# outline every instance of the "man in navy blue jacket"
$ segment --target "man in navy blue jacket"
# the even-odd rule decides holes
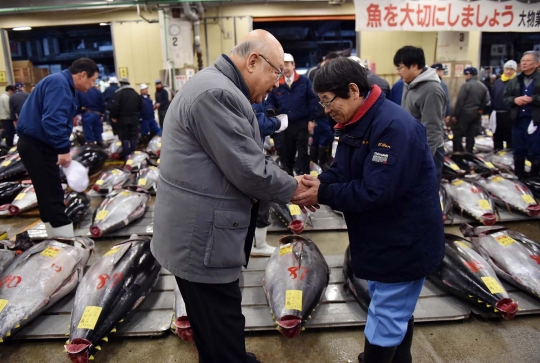
[[[70,237],[74,235],[72,222],[65,213],[64,197],[58,165],[66,167],[71,163],[70,146],[70,137],[73,127],[73,119],[78,108],[76,101],[76,91],[85,92],[92,88],[98,75],[99,69],[93,60],[82,58],[75,61],[67,70],[48,76],[39,82],[24,104],[17,124],[18,142],[18,150],[23,163],[32,181],[37,197],[41,220],[45,223],[48,237],[61,236]]]
[[[293,56],[285,52],[284,59],[284,68],[283,72],[284,76],[279,80],[279,87],[273,90],[268,96],[267,103],[267,107],[288,116],[289,126],[281,135],[282,141],[280,156],[283,166],[290,175],[293,175],[295,164],[295,155],[298,154],[297,169],[302,174],[309,174],[310,170],[309,165],[310,161],[308,153],[308,144],[309,134],[312,134],[315,126],[315,121],[317,114],[317,99],[312,90],[312,82],[306,77],[295,72],[295,65]]]
[[[140,125],[141,137],[145,143],[149,142],[154,136],[160,134],[161,131],[155,119],[154,108],[153,102],[148,92],[148,85],[144,84],[140,84],[140,91],[142,102],[142,108],[140,112]]]
[[[102,140],[103,126],[102,121],[106,110],[105,103],[102,93],[96,87],[92,87],[86,92],[77,92],[77,101],[79,108],[78,110],[82,115],[83,130],[86,143],[91,144],[96,143],[103,147],[103,138]]]
[[[334,162],[330,169],[316,178],[304,175],[302,182],[311,188],[291,201],[306,208],[321,203],[343,212],[348,228],[352,264],[355,276],[367,280],[371,299],[365,331],[365,351],[359,358],[360,362],[369,363],[412,362],[411,349],[413,329],[413,313],[426,277],[437,269],[444,256],[444,234],[438,194],[439,187],[433,158],[427,140],[425,126],[402,108],[388,100],[377,85],[369,86],[365,70],[355,62],[347,59],[335,59],[320,70],[315,79],[314,88],[327,112],[338,124],[339,141]]]

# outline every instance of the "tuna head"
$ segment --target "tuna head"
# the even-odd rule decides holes
[[[190,342],[193,341],[193,333],[189,319],[187,316],[182,316],[177,319],[174,323],[176,333],[182,340]]]
[[[72,363],[88,363],[90,358],[90,354],[91,342],[85,339],[81,338],[75,338],[68,344],[64,346]]]

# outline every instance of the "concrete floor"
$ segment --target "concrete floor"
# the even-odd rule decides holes
[[[415,363],[447,362],[458,363],[486,363],[501,362],[524,363],[540,363],[540,315],[516,317],[511,322],[494,319],[489,320],[473,317],[463,322],[422,323],[415,326],[413,356]],[[317,329],[304,331],[295,340],[288,340],[276,332],[246,334],[246,342],[247,350],[255,353],[263,363],[276,363],[357,362],[357,354],[362,351],[364,341],[363,328],[341,328],[339,329]],[[196,348],[193,343],[187,343],[170,334],[157,338],[141,338],[115,339],[112,335],[109,342],[102,345],[103,350],[96,354],[95,362],[127,362],[194,363],[198,361]],[[63,350],[63,340],[8,341],[0,346],[0,362],[28,363],[43,362],[69,362]],[[347,232],[312,232],[304,234],[317,243],[322,253],[326,255],[343,254],[348,243]],[[510,222],[506,225],[525,234],[540,242],[540,222]],[[12,236],[21,229],[33,222],[35,218],[0,219],[0,230],[5,230]],[[97,252],[101,254],[121,239],[107,239],[97,241]],[[280,234],[269,234],[268,239],[270,244],[275,246]],[[447,227],[446,232],[460,235],[458,227]]]

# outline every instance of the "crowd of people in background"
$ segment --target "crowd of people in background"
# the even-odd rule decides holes
[[[145,144],[155,135],[160,135],[166,113],[170,103],[171,92],[163,87],[161,80],[156,80],[155,84],[156,90],[154,102],[148,92],[148,85],[143,83],[139,85],[139,93],[132,87],[128,78],[118,79],[112,75],[107,82],[101,80],[85,93],[76,91],[75,102],[79,117],[75,117],[74,125],[80,120],[86,144],[95,144],[104,148],[103,137],[103,122],[110,123],[114,134],[118,136],[123,145],[124,155],[126,157],[137,148],[139,142]],[[30,93],[26,91],[26,85],[19,82],[14,85],[6,85],[4,93],[0,95],[0,119],[6,147],[10,148],[14,146],[17,122],[23,106]],[[36,85],[31,85],[31,93],[34,89]],[[104,82],[108,87],[104,87]]]

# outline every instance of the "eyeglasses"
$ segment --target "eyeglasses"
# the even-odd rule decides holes
[[[398,72],[402,70],[402,69],[406,67],[405,65],[401,65],[403,66],[396,67],[396,69]]]
[[[328,102],[319,102],[320,105],[325,109],[330,109],[331,105],[331,104],[337,97],[337,95],[336,95]]]
[[[260,54],[256,54],[265,60],[271,67],[275,69],[278,74],[277,75],[277,80],[278,80],[283,76],[283,72],[278,68],[271,63],[267,58]]]

